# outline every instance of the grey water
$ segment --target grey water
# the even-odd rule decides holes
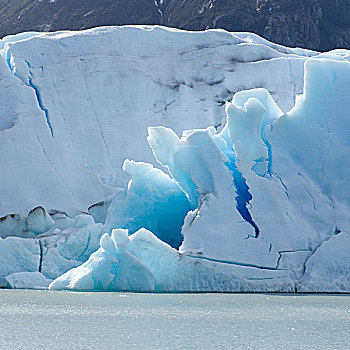
[[[63,292],[16,290],[0,290],[0,349],[333,349],[350,349],[350,295],[305,295],[283,294],[158,294]]]

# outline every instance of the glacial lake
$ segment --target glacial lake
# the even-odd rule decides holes
[[[170,349],[350,349],[350,295],[238,294],[155,294],[64,292],[13,290],[0,290],[0,349]]]

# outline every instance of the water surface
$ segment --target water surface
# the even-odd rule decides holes
[[[333,349],[350,349],[350,295],[292,295],[258,294],[159,294],[56,292],[43,291],[0,290],[0,349]]]

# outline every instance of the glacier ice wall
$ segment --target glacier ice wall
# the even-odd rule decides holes
[[[225,124],[225,104],[239,90],[259,87],[268,89],[284,112],[293,107],[296,94],[302,92],[304,60],[319,53],[304,50],[284,48],[261,40],[254,36],[241,36],[219,30],[196,33],[158,27],[126,26],[98,28],[80,32],[36,33],[21,34],[4,38],[0,43],[0,86],[1,92],[0,115],[0,164],[6,164],[0,174],[0,191],[3,199],[0,205],[0,217],[14,212],[22,214],[39,205],[48,209],[57,209],[69,213],[87,209],[92,204],[104,200],[115,192],[117,187],[124,187],[129,179],[121,169],[125,158],[156,164],[146,140],[147,127],[161,125],[172,129],[179,134],[185,129],[205,128],[213,124],[219,131]],[[333,54],[336,59],[345,58]]]
[[[350,64],[329,60],[311,59],[306,62],[304,93],[299,96],[295,107],[284,115],[266,90],[256,89],[239,92],[226,106],[227,123],[220,133],[214,127],[184,131],[180,139],[172,129],[161,127],[150,127],[148,141],[157,160],[169,173],[171,177],[148,164],[125,162],[134,170],[129,172],[132,178],[142,169],[139,187],[162,190],[165,197],[172,198],[181,189],[188,199],[191,209],[185,218],[182,229],[183,241],[178,251],[156,238],[154,234],[142,228],[132,235],[124,248],[152,271],[155,291],[297,291],[350,292],[350,285],[348,224],[350,220],[348,197],[343,191],[347,184],[347,178],[340,177],[336,182],[325,174],[342,170],[343,164],[335,169],[326,160],[333,156],[339,161],[349,147],[349,118],[350,96],[345,87],[350,78]],[[85,289],[73,286],[71,282],[81,277],[86,268],[93,274],[98,272],[106,278],[109,274],[94,268],[94,254],[88,262],[57,279],[49,288],[58,289]],[[113,200],[108,213],[109,222],[113,222],[114,214],[119,221],[123,214],[115,209],[120,202]],[[178,184],[177,192],[164,191],[162,178]],[[325,153],[325,146],[330,137],[336,138],[329,153]],[[101,247],[96,256],[111,249],[101,241]],[[135,279],[128,287],[132,291],[138,283]],[[127,192],[131,190],[133,183],[131,179]],[[140,201],[142,207],[147,196]],[[135,212],[135,202],[130,206]],[[112,243],[113,237],[105,240]],[[173,215],[171,208],[167,214]],[[343,182],[344,186],[336,187]]]
[[[1,215],[17,212],[0,218],[0,263],[0,285],[29,286],[28,278],[55,279],[52,289],[199,291],[349,291],[348,251],[349,193],[349,94],[350,69],[347,51],[337,51],[324,54],[298,49],[288,49],[261,40],[254,36],[216,31],[194,33],[155,27],[110,27],[85,31],[42,34],[32,33],[6,38],[0,44],[0,85],[4,98],[0,106],[1,164],[5,165],[0,173]],[[81,213],[90,205],[99,201],[90,211],[101,223],[95,223],[91,216]],[[125,240],[123,234],[113,234],[113,229],[128,229],[131,236]],[[19,260],[14,260],[17,243],[21,253]]]

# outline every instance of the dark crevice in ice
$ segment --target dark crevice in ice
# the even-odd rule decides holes
[[[41,240],[39,240],[40,255],[39,266],[38,272],[39,271],[41,274],[42,270],[43,254],[43,248]]]
[[[220,263],[233,265],[247,267],[259,269],[264,270],[270,270],[274,271],[279,270],[284,270],[282,269],[281,269],[273,267],[261,266],[253,264],[237,262],[233,261],[224,260],[212,258],[210,258],[202,256],[186,255],[188,256],[195,259],[199,259],[208,261]]]
[[[291,253],[304,252],[313,252],[309,249],[296,249],[294,250],[288,250],[280,251],[278,252],[279,256],[279,257],[276,264],[276,269],[278,269],[280,264],[281,259],[284,253],[285,254]]]
[[[313,203],[313,207],[316,212],[317,210],[314,197],[312,195],[305,185],[304,183],[303,185],[305,189],[305,190],[311,199]]]
[[[285,253],[289,253],[304,252],[309,252],[312,250],[308,249],[296,249],[294,250],[286,250],[280,251],[278,252],[282,254]]]
[[[227,159],[225,163],[229,170],[231,170],[233,174],[233,183],[236,190],[236,207],[238,211],[244,220],[250,224],[254,228],[255,234],[255,238],[258,238],[260,233],[260,229],[254,221],[249,211],[248,207],[252,207],[251,206],[250,202],[253,198],[249,191],[249,187],[243,175],[239,170],[237,166],[238,159],[231,142],[228,138],[228,134],[227,137],[223,136],[220,136],[224,144],[216,142],[217,147],[223,152]]]
[[[290,199],[287,186],[285,185],[281,177],[275,173],[274,175],[276,175],[276,176],[279,180],[281,184],[284,188],[285,189],[285,193],[288,199]]]
[[[54,136],[53,131],[53,129],[51,123],[48,109],[43,105],[42,98],[39,90],[35,84],[34,84],[32,79],[30,76],[28,79],[30,87],[34,90],[38,104],[40,108],[44,113],[45,114],[46,122],[50,130],[51,136],[52,137]]]
[[[234,177],[233,181],[236,189],[236,206],[243,219],[252,225],[255,231],[255,238],[259,238],[260,230],[256,224],[253,220],[251,215],[248,209],[248,205],[250,208],[251,206],[250,202],[253,198],[249,191],[249,187],[246,182],[246,180],[238,169],[238,168],[235,162],[232,170]]]
[[[280,268],[279,267],[280,261],[282,257],[282,255],[280,251],[279,253],[279,257],[276,264],[276,269]]]
[[[24,60],[25,63],[28,67],[30,76],[28,78],[28,83],[25,82],[21,77],[16,74],[15,70],[15,66],[13,62],[11,62],[11,55],[8,51],[6,61],[11,72],[11,73],[19,79],[26,85],[28,86],[28,84],[34,90],[39,107],[44,113],[45,114],[46,122],[50,130],[51,135],[53,138],[53,129],[50,120],[48,109],[44,107],[39,89],[36,87],[32,80],[32,76],[31,67],[30,63],[26,60]]]
[[[338,229],[340,228],[336,227],[334,233],[334,235],[337,235],[341,233],[342,231]]]
[[[71,218],[71,216],[69,216],[66,212],[56,209],[48,209],[47,211],[50,216],[53,216],[57,214],[61,214],[69,218]]]
[[[267,161],[268,165],[268,169],[267,172],[271,179],[273,176],[273,175],[277,177],[279,180],[285,191],[286,196],[289,200],[290,199],[287,186],[285,184],[282,179],[282,177],[275,172],[273,172],[272,164],[273,164],[272,150],[272,146],[271,144],[266,137],[266,133],[265,135],[263,131],[261,134],[261,138],[265,144],[268,152],[268,157]],[[271,125],[271,132],[273,128],[273,125]],[[288,213],[287,214],[289,217]]]

